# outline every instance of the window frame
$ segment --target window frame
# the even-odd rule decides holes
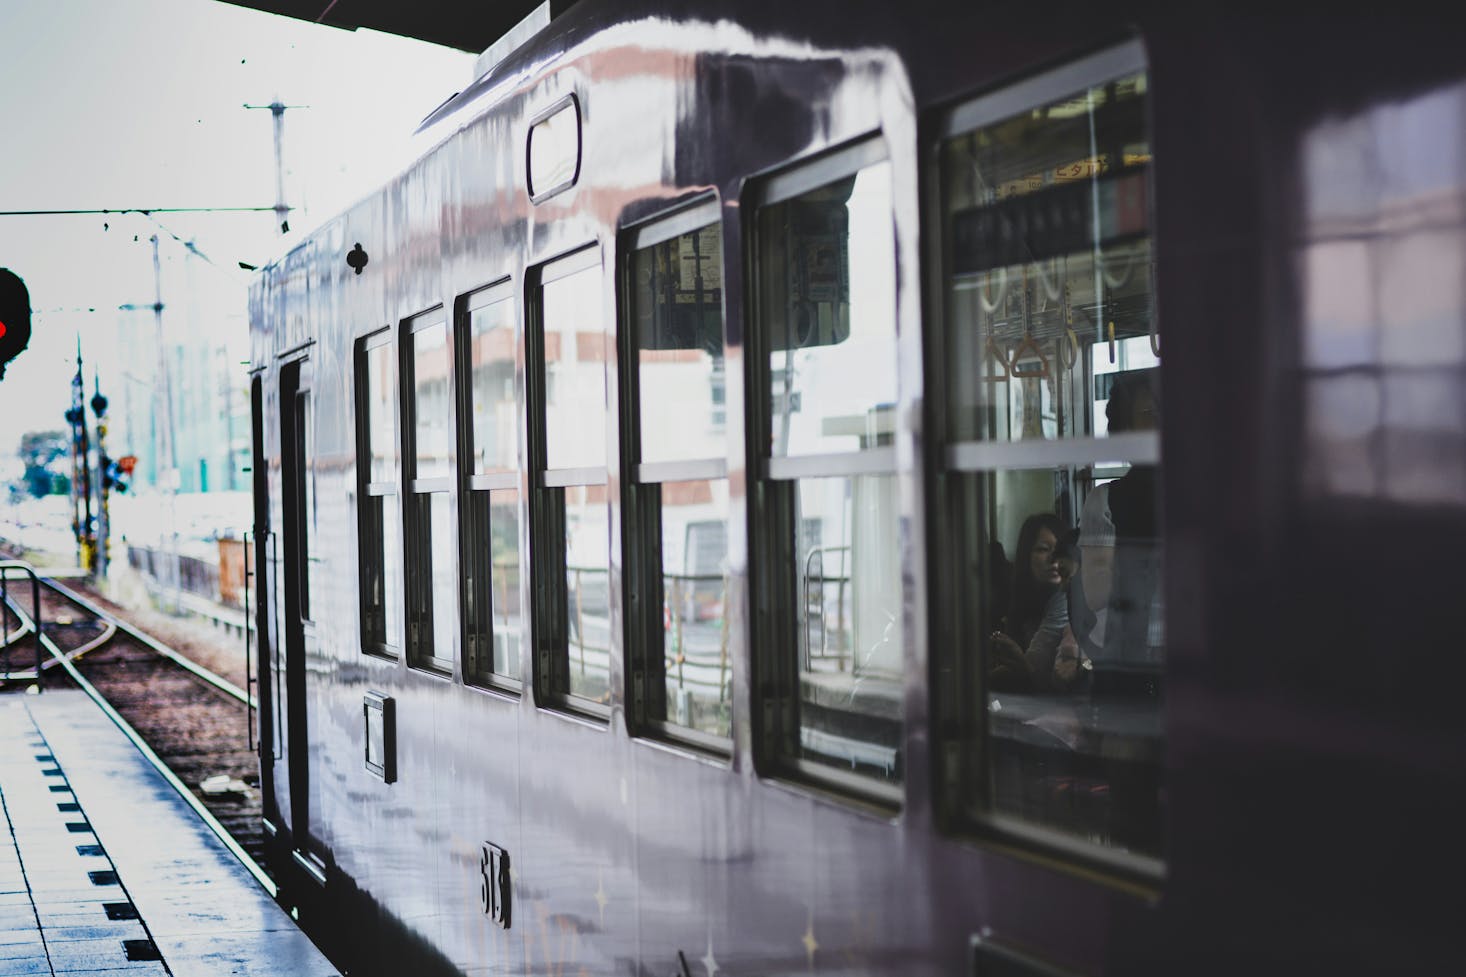
[[[563,488],[601,486],[609,494],[611,457],[601,466],[548,468],[548,461],[544,295],[544,287],[593,268],[599,270],[602,300],[605,286],[603,248],[599,241],[594,241],[551,257],[526,269],[523,295],[524,311],[526,434],[525,448],[529,524],[530,632],[531,683],[536,703],[562,713],[596,720],[607,725],[619,696],[616,678],[620,671],[613,633],[608,652],[608,701],[603,703],[569,692],[570,653],[568,620],[561,634],[560,609],[568,615],[568,584],[566,580],[566,514]],[[608,360],[615,346],[601,307],[598,317]],[[608,363],[602,362],[603,389],[609,392]],[[611,422],[613,405],[606,404],[606,423]],[[609,530],[610,501],[605,501]],[[608,538],[608,561],[614,553]],[[607,592],[611,589],[608,569]]]
[[[620,419],[622,591],[628,729],[634,737],[664,740],[723,759],[731,759],[734,735],[723,737],[650,715],[651,703],[665,698],[665,657],[662,621],[662,564],[661,485],[666,482],[726,480],[729,474],[725,448],[724,456],[642,463],[640,348],[637,341],[634,264],[637,253],[710,226],[717,226],[721,241],[724,230],[722,202],[713,192],[623,229],[618,250],[617,356]],[[721,312],[725,362],[728,347],[725,288]],[[726,280],[726,247],[720,270]]]
[[[922,207],[928,226],[935,228],[924,277],[931,328],[925,330],[927,405],[923,421],[929,431],[926,488],[930,576],[929,634],[979,634],[985,630],[961,584],[963,563],[976,557],[963,539],[969,527],[963,497],[963,478],[1015,471],[1074,469],[1104,462],[1161,465],[1162,430],[1039,440],[987,441],[949,437],[947,351],[956,327],[946,299],[953,273],[951,247],[947,237],[941,154],[950,140],[1128,75],[1153,72],[1142,39],[1135,37],[954,103],[938,113],[922,164],[929,190]],[[962,671],[953,652],[934,646],[928,658],[933,754],[939,760],[932,779],[935,825],[945,835],[984,841],[1033,860],[1125,890],[1152,896],[1165,876],[1165,858],[1115,849],[995,808],[991,778],[993,751],[984,656],[972,667],[976,675]],[[1159,233],[1153,172],[1147,176],[1147,238],[1155,242]],[[1158,315],[1160,284],[1152,281],[1152,317]],[[978,761],[976,790],[968,778],[974,754]],[[979,709],[965,699],[974,688],[978,693]],[[1148,134],[1153,141],[1155,128],[1147,105]],[[1168,547],[1162,522],[1160,541],[1162,552]],[[974,798],[983,806],[979,814],[970,810]],[[1163,740],[1161,766],[1170,743]]]
[[[448,317],[441,303],[402,319],[398,326],[399,414],[399,448],[403,488],[400,507],[403,530],[403,599],[404,659],[410,669],[448,677],[453,676],[456,648],[442,649],[436,648],[436,617],[443,610],[437,607],[434,593],[433,538],[436,532],[447,532],[455,544],[449,549],[457,558],[457,502],[454,489],[456,461],[449,452],[447,474],[419,479],[417,471],[417,419],[416,334],[438,328],[443,331],[444,351],[449,363],[444,377],[449,386],[447,401],[448,423],[455,425],[452,333]],[[432,495],[446,495],[448,518],[456,523],[446,527],[431,526]],[[414,589],[426,615],[426,642],[413,640]],[[427,508],[428,533],[413,531],[423,514],[415,511],[420,505]],[[458,589],[456,585],[452,613],[458,617]],[[449,445],[454,445],[454,434],[450,432]],[[453,567],[454,579],[458,579],[458,567]],[[457,634],[457,625],[446,632]]]
[[[384,326],[359,337],[355,342],[353,371],[355,384],[358,511],[358,621],[364,624],[368,617],[369,567],[364,555],[371,551],[383,571],[383,628],[385,641],[378,643],[367,643],[364,627],[359,627],[362,653],[394,662],[401,658],[401,639],[399,635],[386,634],[388,617],[384,603],[392,598],[387,593],[386,559],[387,555],[386,534],[398,528],[389,521],[389,514],[401,515],[397,475],[400,459],[394,459],[392,479],[372,481],[374,457],[371,436],[371,411],[369,365],[372,351],[385,347],[394,371],[394,382],[386,410],[392,446],[400,452],[400,440],[398,435],[400,391],[399,366],[392,327]],[[368,527],[367,505],[378,505],[381,515],[379,527]],[[381,499],[379,503],[369,503],[368,499]],[[373,537],[371,528],[376,528],[379,532]]]
[[[750,604],[749,639],[751,651],[755,766],[765,775],[831,791],[845,800],[889,814],[905,807],[909,773],[890,783],[799,756],[800,706],[796,561],[789,549],[789,540],[797,547],[803,527],[794,523],[794,505],[779,496],[797,492],[801,479],[883,474],[901,478],[895,444],[842,452],[788,456],[772,456],[772,370],[761,304],[765,286],[761,258],[760,214],[765,208],[788,201],[883,162],[895,165],[885,132],[876,129],[830,150],[749,183],[742,210],[747,216],[744,250],[748,326],[745,333],[744,360],[746,451],[750,481],[747,499]],[[902,746],[910,733],[905,694],[900,705]],[[891,273],[899,280],[900,250]],[[900,334],[897,306],[891,312]],[[896,219],[893,200],[892,226]]]
[[[488,629],[484,636],[490,649],[488,668],[470,661],[469,576],[465,571],[479,542],[473,539],[476,517],[466,512],[481,497],[491,500],[495,492],[515,491],[520,523],[523,519],[523,493],[521,483],[523,472],[523,363],[515,364],[515,410],[516,414],[514,467],[507,471],[477,473],[475,459],[472,314],[478,310],[507,304],[516,346],[522,349],[524,334],[516,307],[516,294],[511,276],[504,276],[460,295],[455,301],[451,341],[454,346],[457,420],[456,441],[458,458],[471,460],[457,465],[458,489],[460,646],[463,650],[463,684],[517,696],[523,694],[524,643],[517,673],[497,672],[492,668],[492,648],[495,637],[493,617],[493,595],[496,576],[490,560]],[[520,554],[520,579],[525,560]]]

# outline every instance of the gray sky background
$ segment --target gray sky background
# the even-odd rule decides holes
[[[154,301],[150,234],[159,233],[165,286],[184,264],[183,241],[191,240],[212,264],[198,264],[193,275],[233,312],[197,327],[222,330],[247,350],[244,296],[250,276],[236,262],[262,265],[309,229],[371,191],[410,160],[409,137],[422,117],[472,80],[472,55],[384,34],[321,27],[206,0],[0,0],[0,33],[6,52],[0,63],[0,211],[51,209],[272,206],[276,182],[270,111],[243,109],[243,103],[308,105],[285,113],[286,202],[297,207],[286,239],[275,233],[273,213],[0,217],[0,262],[26,279],[35,313],[31,347],[12,363],[0,387],[0,456],[11,454],[24,431],[63,428],[78,333],[87,359],[112,357],[120,304]]]

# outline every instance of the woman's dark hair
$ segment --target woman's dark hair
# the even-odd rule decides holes
[[[1031,556],[1042,530],[1048,529],[1057,543],[1068,535],[1063,524],[1055,514],[1045,512],[1031,515],[1025,520],[1020,529],[1013,566],[1012,600],[1003,630],[1025,649],[1042,621],[1045,605],[1058,588],[1052,584],[1035,580],[1031,568]]]

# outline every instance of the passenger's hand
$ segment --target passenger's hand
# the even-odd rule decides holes
[[[1066,625],[1058,647],[1053,668],[1054,681],[1061,686],[1072,684],[1078,676],[1081,662],[1081,652],[1077,641],[1071,628]]]
[[[1006,634],[1000,631],[993,631],[992,636],[994,661],[998,663],[1011,663],[1015,661],[1026,663],[1023,650],[1016,641]]]

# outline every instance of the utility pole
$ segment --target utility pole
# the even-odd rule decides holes
[[[96,420],[96,448],[97,454],[99,491],[96,554],[96,577],[104,583],[107,579],[109,563],[109,515],[110,461],[106,453],[105,440],[108,427],[106,419],[108,399],[100,393],[99,377],[94,366],[94,394],[90,401]]]
[[[179,473],[174,426],[173,400],[163,321],[163,305],[161,297],[161,273],[158,236],[154,233],[149,240],[152,246],[155,284],[155,301],[153,305],[156,331],[158,363],[158,383],[156,389],[163,404],[157,414],[161,419],[160,433],[164,442],[160,453],[167,461],[168,467],[163,480],[168,500],[170,537],[169,560],[174,612],[181,613],[181,580],[176,512]]]
[[[274,209],[278,233],[283,235],[289,231],[287,216],[291,208],[285,204],[285,194],[283,156],[283,123],[285,110],[310,107],[305,105],[284,105],[277,95],[269,105],[258,105],[244,104],[245,109],[267,109],[272,113],[274,154],[275,158],[277,191]]]
[[[74,497],[80,504],[79,509],[74,503],[74,522],[78,547],[79,562],[83,570],[90,573],[94,570],[95,552],[95,541],[91,507],[91,466],[89,441],[85,414],[83,369],[80,339],[78,335],[76,361],[77,369],[72,381],[72,405],[65,414],[72,427],[73,455],[73,485]]]

